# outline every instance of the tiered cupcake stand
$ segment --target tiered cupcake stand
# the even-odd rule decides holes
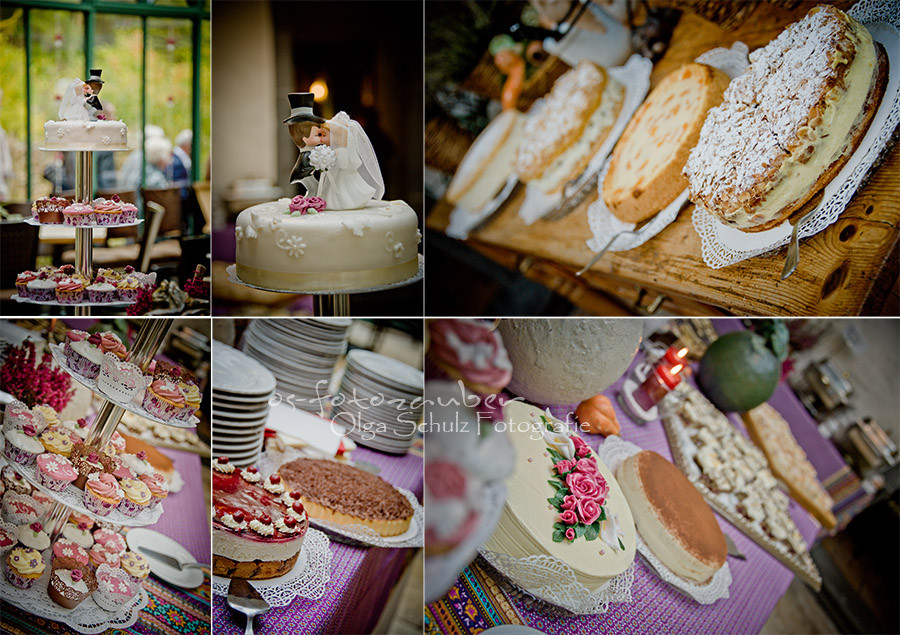
[[[92,253],[93,239],[93,229],[98,228],[113,228],[134,226],[143,223],[143,218],[132,222],[106,225],[75,226],[75,264],[76,272],[83,275],[89,279],[93,280],[93,257]],[[93,199],[93,150],[85,150],[72,148],[76,155],[76,177],[75,202],[90,204]],[[136,301],[99,303],[84,302],[75,304],[61,304],[53,302],[36,302],[27,298],[20,298],[15,294],[13,298],[20,302],[53,306],[72,307],[76,316],[90,316],[92,306],[119,307],[128,306]],[[44,151],[50,151],[57,152],[65,149],[55,148],[38,148]],[[34,225],[43,225],[34,219],[29,219],[25,222]],[[114,149],[109,151],[123,151]],[[61,227],[65,225],[54,225]]]
[[[5,601],[33,614],[49,619],[62,622],[81,633],[100,633],[112,628],[127,628],[137,622],[139,611],[148,604],[148,596],[144,589],[115,614],[102,609],[89,597],[73,609],[65,609],[52,601],[46,591],[51,571],[52,549],[45,552],[46,568],[44,574],[31,589],[24,591],[13,586],[4,576],[0,578],[0,597]],[[81,490],[70,484],[63,492],[53,492],[39,483],[35,465],[25,467],[15,463],[3,453],[3,458],[19,472],[33,487],[54,500],[55,504],[45,516],[43,524],[50,536],[51,544],[56,541],[73,511],[106,523],[131,527],[139,527],[156,523],[163,512],[162,503],[133,517],[127,516],[116,510],[104,517],[96,515],[84,506]],[[100,392],[95,381],[87,379],[69,368],[59,347],[51,347],[54,359],[77,381],[90,389],[104,400],[84,443],[105,448],[126,410],[154,421],[178,427],[194,427],[198,421],[195,416],[189,421],[164,421],[150,414],[134,402],[119,402]],[[173,322],[171,318],[146,320],[137,335],[129,360],[143,370],[147,369]]]

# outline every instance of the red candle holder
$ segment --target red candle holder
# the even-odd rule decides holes
[[[681,378],[679,374],[684,364],[680,362],[671,367],[660,361],[653,369],[641,385],[635,391],[633,395],[636,402],[645,410],[650,410],[681,382]]]

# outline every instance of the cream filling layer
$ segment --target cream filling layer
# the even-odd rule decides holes
[[[869,31],[863,27],[855,31],[859,37],[856,48],[857,52],[845,75],[845,89],[832,89],[840,92],[834,101],[826,107],[822,115],[822,124],[812,131],[815,137],[805,146],[798,147],[793,156],[786,159],[760,205],[750,210],[743,207],[725,215],[726,222],[740,228],[754,227],[772,219],[784,208],[804,195],[827,168],[843,154],[850,137],[863,115],[863,108],[868,98],[876,68],[877,58]],[[807,163],[800,163],[797,157],[802,157],[809,146],[815,147]]]
[[[238,562],[251,562],[255,561],[268,562],[275,562],[288,560],[301,551],[304,536],[298,536],[295,540],[277,541],[252,540],[241,537],[229,531],[214,528],[213,539],[213,554],[225,557]]]
[[[539,178],[530,182],[544,192],[552,192],[560,185],[560,181],[570,175],[577,165],[585,159],[600,137],[607,132],[614,123],[621,103],[624,97],[624,88],[622,84],[612,78],[608,77],[599,105],[589,119],[581,136],[546,168]]]
[[[485,165],[481,166],[481,173],[456,203],[465,210],[477,211],[501,191],[512,171],[517,149],[521,141],[525,117],[519,117],[512,129],[495,153]]]

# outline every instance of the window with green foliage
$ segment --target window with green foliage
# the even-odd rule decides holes
[[[65,188],[49,179],[54,173],[53,166],[63,161],[62,153],[40,151],[44,121],[58,118],[59,95],[75,77],[84,79],[89,68],[102,68],[105,85],[100,97],[107,112],[128,124],[130,152],[112,153],[117,175],[128,156],[137,153],[133,160],[143,157],[144,129],[156,125],[172,144],[181,130],[193,130],[191,178],[196,181],[207,177],[210,131],[209,1],[197,0],[3,0],[0,10],[0,133],[11,157],[11,173],[0,156],[0,199],[23,202]],[[94,184],[110,188],[109,175],[104,184]],[[128,186],[117,181],[115,187]]]

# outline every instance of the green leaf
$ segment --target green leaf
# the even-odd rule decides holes
[[[553,523],[553,528],[559,530],[565,531],[568,527],[569,526],[560,521]]]
[[[601,510],[600,515],[598,518],[598,522],[601,521],[605,521],[606,519],[605,507],[601,507]]]
[[[623,551],[625,550],[625,547],[621,539],[622,538],[617,538],[618,542],[618,543]]]
[[[593,541],[599,536],[600,532],[600,525],[599,520],[586,527],[585,534],[585,539],[589,541]]]
[[[554,542],[562,542],[565,538],[565,531],[563,530],[555,530],[553,534],[552,539]]]
[[[582,537],[585,535],[587,527],[584,523],[578,523],[575,527],[576,538],[577,537]]]
[[[549,479],[551,480],[546,481],[557,491],[558,491],[565,486],[561,482],[556,479]]]
[[[554,449],[548,446],[548,452],[550,456],[554,459],[554,463],[564,460],[566,458]]]

